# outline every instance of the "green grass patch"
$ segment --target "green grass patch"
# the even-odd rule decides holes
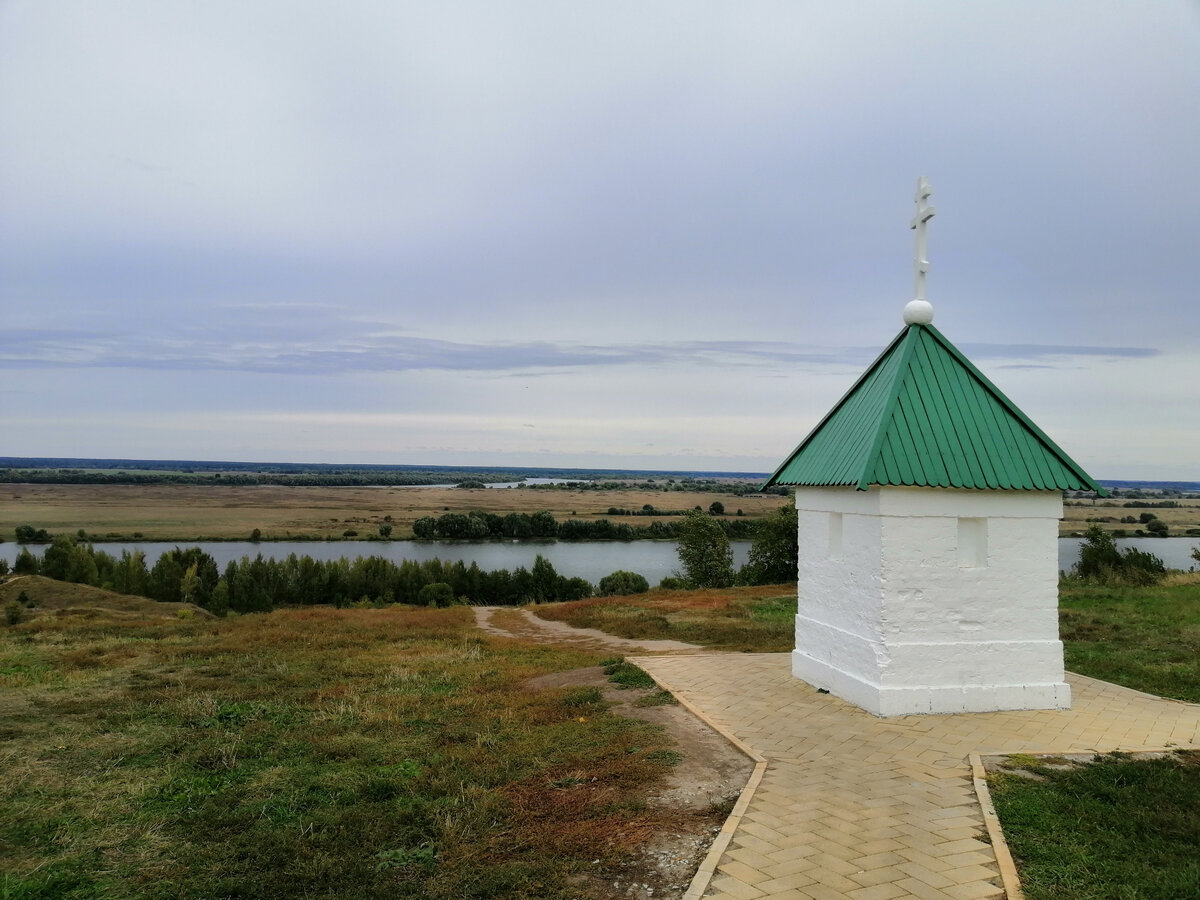
[[[1200,751],[1181,751],[1167,757],[1134,759],[1122,754],[1099,756],[1090,764],[1072,765],[1023,757],[1010,763],[1028,774],[992,773],[988,776],[989,787],[1008,842],[1018,864],[1023,889],[1031,900],[1175,900],[1200,895]]]
[[[672,639],[700,645],[708,649],[757,652],[782,652],[794,648],[795,586],[789,590],[784,586],[726,588],[682,591],[655,590],[645,594],[608,598],[595,598],[569,603],[541,605],[533,609],[538,616],[631,639]]]
[[[1143,587],[1087,587],[1064,584],[1060,590],[1060,631],[1065,647],[1065,661],[1067,670],[1161,696],[1200,704],[1200,581],[1180,577],[1159,585]]]
[[[604,673],[608,676],[608,680],[623,689],[633,688],[648,689],[656,687],[656,683],[644,670],[637,666],[627,662],[622,658],[610,658],[602,662]]]
[[[658,690],[653,693],[639,699],[634,702],[634,706],[639,707],[651,707],[669,705],[677,705],[678,702],[670,691],[662,690]]]
[[[0,631],[5,776],[0,793],[0,899],[195,900],[202,898],[471,898],[606,897],[612,878],[672,812],[648,809],[644,799],[672,765],[670,741],[659,727],[612,714],[597,688],[531,692],[523,685],[535,675],[598,664],[596,654],[487,641],[475,631],[469,609],[342,610],[317,608],[214,620],[164,621],[96,616],[44,617]]]

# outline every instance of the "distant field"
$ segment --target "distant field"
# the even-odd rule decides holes
[[[1180,506],[1176,508],[1140,508],[1124,507],[1125,499],[1107,500],[1099,499],[1094,501],[1069,501],[1064,507],[1064,517],[1060,524],[1060,535],[1083,533],[1091,523],[1089,519],[1112,519],[1113,521],[1097,523],[1107,530],[1125,529],[1128,535],[1133,536],[1136,530],[1146,528],[1143,524],[1121,523],[1120,518],[1128,517],[1138,518],[1140,513],[1151,513],[1169,526],[1171,535],[1185,535],[1188,529],[1200,529],[1200,499],[1177,500]],[[1080,502],[1084,505],[1070,505]]]
[[[28,524],[56,533],[84,530],[94,539],[132,539],[135,534],[147,540],[245,539],[257,527],[265,538],[338,537],[351,528],[366,538],[390,515],[395,537],[409,536],[415,519],[450,512],[531,513],[546,509],[561,521],[572,516],[583,519],[610,518],[639,527],[655,521],[671,521],[673,517],[609,517],[608,508],[641,509],[646,503],[662,509],[708,508],[715,501],[721,502],[731,517],[741,508],[747,518],[763,517],[788,502],[788,497],[753,494],[742,497],[717,493],[634,489],[605,491],[526,489],[461,489],[457,488],[110,485],[0,485],[0,538],[12,540],[17,525]]]

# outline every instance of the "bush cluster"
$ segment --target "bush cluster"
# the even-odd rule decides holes
[[[1156,583],[1165,577],[1166,571],[1163,560],[1153,554],[1132,548],[1118,550],[1114,537],[1097,525],[1092,525],[1088,529],[1080,549],[1080,558],[1073,568],[1072,575],[1080,581],[1096,584],[1121,584],[1148,585]]]

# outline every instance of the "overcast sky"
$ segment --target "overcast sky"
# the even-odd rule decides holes
[[[895,334],[913,290],[913,193],[920,174],[934,185],[928,290],[939,329],[1096,478],[1200,479],[1200,4],[1186,0],[942,2],[288,2],[0,0],[0,455],[701,469],[773,471]]]

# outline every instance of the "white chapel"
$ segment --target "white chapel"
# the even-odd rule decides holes
[[[904,308],[904,329],[770,478],[766,485],[795,486],[799,522],[798,605],[793,675],[877,715],[1069,708],[1071,700],[1058,633],[1058,527],[1064,490],[1105,491],[933,326],[933,307],[924,299],[926,226],[933,213],[928,180],[920,179],[917,194],[916,298]]]

